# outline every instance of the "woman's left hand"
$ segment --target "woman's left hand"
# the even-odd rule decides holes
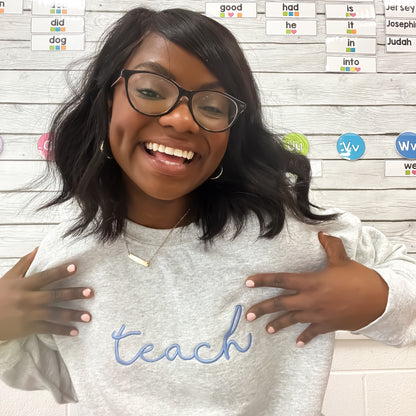
[[[246,282],[247,286],[252,288],[263,287],[273,287],[296,291],[294,294],[284,295],[269,299],[257,304],[249,309],[246,314],[246,318],[251,321],[263,315],[278,312],[284,312],[281,316],[267,324],[266,329],[270,334],[297,323],[311,323],[297,339],[297,344],[300,348],[318,335],[338,330],[357,330],[369,324],[382,315],[387,305],[388,293],[388,286],[378,273],[350,259],[347,255],[342,241],[338,238],[319,232],[318,237],[327,255],[327,267],[323,270],[307,273],[269,273],[257,274],[249,277]]]

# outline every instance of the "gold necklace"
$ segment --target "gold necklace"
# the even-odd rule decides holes
[[[129,259],[145,267],[149,267],[150,263],[156,256],[160,250],[164,245],[169,238],[172,233],[180,224],[183,221],[190,211],[190,209],[188,209],[185,213],[174,226],[169,232],[165,238],[150,259],[148,260],[147,261],[137,256],[130,251],[125,234],[123,235],[127,250]]]

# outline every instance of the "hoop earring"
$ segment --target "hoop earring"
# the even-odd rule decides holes
[[[221,166],[220,169],[220,171],[218,175],[213,177],[210,177],[210,180],[216,180],[220,178],[222,176],[223,172],[223,166]]]
[[[100,150],[103,155],[104,157],[105,155],[105,158],[110,160],[114,158],[111,156],[106,155],[104,149],[104,140],[103,140],[100,145]]]

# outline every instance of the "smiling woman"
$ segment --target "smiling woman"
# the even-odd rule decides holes
[[[393,246],[376,229],[362,225],[356,216],[337,210],[324,211],[309,203],[310,163],[304,156],[287,151],[263,121],[257,89],[243,53],[233,35],[220,24],[195,12],[177,9],[158,12],[138,7],[124,15],[109,32],[100,51],[89,67],[78,94],[62,107],[52,121],[50,166],[57,169],[62,180],[61,192],[49,205],[75,200],[80,208],[78,217],[60,225],[44,239],[38,251],[26,256],[0,280],[0,376],[9,384],[20,389],[49,389],[59,403],[79,402],[82,415],[123,416],[197,415],[320,416],[333,352],[333,330],[353,330],[394,346],[407,345],[416,339],[415,309],[416,265],[404,252],[404,247]]]

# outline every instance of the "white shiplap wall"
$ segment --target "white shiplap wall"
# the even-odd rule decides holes
[[[395,149],[395,139],[401,131],[416,131],[416,54],[385,54],[384,6],[381,0],[376,0],[377,44],[377,74],[325,74],[325,1],[317,0],[317,37],[292,37],[266,36],[265,31],[265,1],[257,1],[258,18],[222,20],[235,34],[246,54],[260,86],[267,119],[277,131],[300,131],[310,140],[310,158],[322,160],[323,176],[313,180],[314,198],[320,205],[344,208],[356,214],[366,223],[376,226],[396,242],[405,242],[412,256],[416,257],[416,178],[384,178],[384,160],[400,158]],[[32,250],[41,240],[45,232],[71,209],[68,205],[45,214],[34,212],[35,205],[27,205],[35,194],[16,190],[40,173],[44,165],[36,149],[37,138],[47,131],[51,114],[66,95],[65,74],[68,63],[92,53],[102,32],[126,10],[139,5],[161,8],[184,7],[203,12],[206,4],[202,0],[178,1],[86,0],[85,26],[86,30],[86,50],[82,52],[32,52],[30,43],[31,1],[24,0],[24,15],[0,15],[0,133],[4,141],[4,149],[0,156],[0,276],[22,255]],[[325,408],[327,416],[415,416],[416,404],[413,395],[396,382],[396,378],[404,383],[416,382],[416,357],[412,348],[398,352],[368,341],[339,340]],[[33,396],[26,393],[10,395],[0,387],[1,415],[51,414],[56,415],[75,414],[68,409],[59,410],[42,399],[32,406],[30,413],[25,413],[20,403],[13,407],[16,397],[31,401]],[[344,132],[354,132],[363,136],[368,150],[362,160],[351,162],[341,160],[336,151],[336,139]],[[392,413],[385,386],[393,383],[398,388],[401,405]],[[357,365],[357,357],[363,356],[368,360]]]

